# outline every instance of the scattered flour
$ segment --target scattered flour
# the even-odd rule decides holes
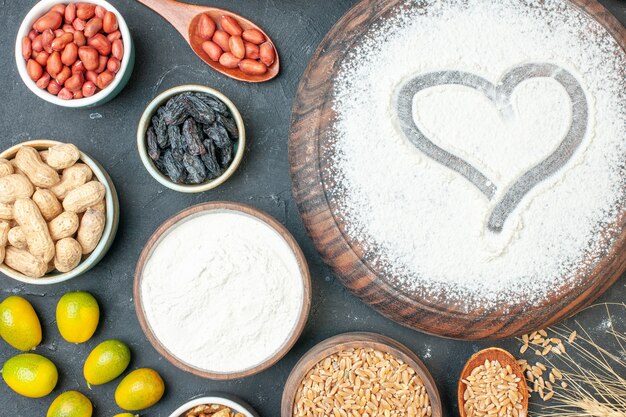
[[[423,359],[430,359],[432,356],[432,348],[429,344],[427,347],[426,345],[426,349],[423,355],[422,356]]]
[[[226,211],[212,211],[189,218],[162,237],[155,247],[144,269],[141,292],[147,321],[155,335],[169,352],[189,365],[206,371],[230,373],[249,369],[268,359],[283,347],[294,328],[301,312],[304,289],[297,260],[287,243],[279,234],[263,222],[241,213]]]
[[[334,81],[334,126],[322,151],[330,163],[323,182],[337,216],[347,224],[345,232],[363,246],[367,264],[388,283],[410,295],[436,304],[443,301],[456,302],[460,312],[498,308],[510,300],[526,302],[529,308],[542,302],[548,295],[564,293],[584,280],[584,275],[610,247],[613,230],[610,225],[624,209],[626,142],[626,55],[604,28],[565,0],[530,1],[432,0],[409,2],[391,18],[375,25],[351,48]],[[495,83],[513,66],[529,62],[553,63],[575,75],[587,95],[589,118],[585,137],[574,155],[556,174],[534,186],[508,218],[501,233],[490,232],[485,224],[493,204],[465,178],[422,154],[401,132],[393,102],[398,86],[411,77],[433,71],[454,70],[470,72]],[[549,154],[561,142],[571,123],[572,104],[561,85],[548,78],[535,78],[520,84],[512,95],[514,119],[503,121],[491,102],[478,91],[463,86],[440,86],[421,91],[413,100],[413,118],[431,141],[470,162],[505,188]]]

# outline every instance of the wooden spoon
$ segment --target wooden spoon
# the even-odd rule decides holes
[[[518,391],[522,396],[521,400],[523,408],[520,412],[520,417],[526,417],[528,412],[528,404],[529,396],[525,378],[520,367],[517,363],[516,359],[507,351],[496,347],[492,347],[475,353],[467,362],[461,373],[458,386],[458,402],[459,412],[461,417],[466,417],[464,397],[466,386],[462,381],[467,378],[476,367],[484,364],[487,359],[490,362],[495,360],[499,362],[503,367],[510,366],[514,374],[520,378],[518,385]]]
[[[265,82],[277,76],[280,66],[278,54],[273,43],[267,34],[259,27],[249,20],[235,13],[220,8],[187,4],[173,0],[137,0],[158,13],[177,29],[193,50],[204,62],[217,71],[232,78],[242,81],[251,82]],[[219,19],[223,16],[229,16],[235,19],[244,30],[253,28],[261,31],[274,48],[275,60],[264,75],[247,75],[237,68],[227,68],[212,60],[202,48],[203,39],[197,33],[197,24],[202,13],[209,15],[219,26]]]

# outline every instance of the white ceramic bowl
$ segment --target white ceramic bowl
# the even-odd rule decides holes
[[[173,412],[169,417],[184,417],[185,412],[199,405],[208,404],[218,404],[226,406],[237,412],[241,413],[246,417],[258,417],[258,414],[248,405],[232,396],[224,396],[220,394],[219,396],[211,396],[196,398],[184,404]]]
[[[15,57],[18,71],[25,85],[36,95],[46,101],[63,107],[74,108],[80,108],[91,107],[103,104],[114,98],[123,89],[130,78],[134,64],[135,52],[130,32],[124,18],[114,6],[104,0],[90,0],[87,2],[102,6],[116,15],[124,46],[124,54],[120,69],[112,83],[104,89],[90,97],[71,100],[63,100],[37,87],[36,82],[29,77],[26,68],[26,62],[22,56],[22,48],[21,44],[23,37],[28,36],[34,22],[56,4],[69,2],[61,0],[41,0],[31,9],[22,22],[17,34],[15,46]]]
[[[165,91],[152,100],[147,107],[141,117],[137,131],[137,147],[143,164],[153,178],[163,185],[173,190],[185,193],[194,193],[203,192],[215,188],[223,183],[234,174],[241,162],[245,149],[246,136],[245,131],[245,127],[241,115],[235,105],[225,95],[218,91],[208,87],[197,85],[182,85]],[[235,146],[235,154],[233,160],[228,168],[218,177],[203,183],[194,185],[178,184],[173,182],[170,178],[160,172],[156,167],[148,154],[146,142],[146,132],[151,123],[151,119],[156,110],[172,97],[179,94],[190,91],[209,94],[222,101],[229,109],[237,125],[239,133],[239,138]]]
[[[88,165],[91,169],[95,178],[104,185],[106,192],[105,202],[106,204],[106,224],[101,238],[98,244],[92,253],[84,259],[81,262],[75,269],[65,273],[61,273],[56,271],[48,274],[40,278],[32,278],[24,275],[10,268],[4,264],[0,264],[0,272],[18,281],[29,284],[38,285],[46,285],[60,283],[76,277],[83,274],[92,268],[102,259],[113,243],[117,231],[119,220],[119,201],[115,187],[111,179],[108,174],[101,165],[86,154],[81,152],[80,161]],[[63,142],[42,139],[20,143],[0,153],[0,158],[12,159],[21,146],[30,146],[39,150],[43,150]]]

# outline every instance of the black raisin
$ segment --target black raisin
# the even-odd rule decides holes
[[[204,102],[197,97],[193,95],[186,97],[186,100],[189,114],[199,123],[206,124],[211,124],[215,122],[216,116],[214,110]]]
[[[220,166],[225,169],[229,166],[232,160],[233,156],[233,147],[231,143],[231,146],[226,147],[224,148],[220,148],[218,149],[219,159]]]
[[[183,164],[188,174],[187,177],[187,183],[192,184],[197,184],[201,183],[205,181],[207,177],[206,169],[203,162],[199,156],[195,156],[188,154],[183,154]]]
[[[173,156],[172,152],[169,149],[165,151],[163,163],[166,173],[174,183],[185,183],[186,177],[185,166]]]
[[[163,173],[166,173],[166,171],[164,163],[164,157],[162,154],[158,159],[154,161],[154,163],[158,170]]]
[[[160,155],[160,149],[159,151],[156,135],[154,130],[152,126],[148,128],[146,134],[147,148],[149,157],[154,161],[158,160]]]
[[[185,153],[184,150],[178,149],[174,149],[176,150],[172,150],[172,154],[175,159],[180,162],[184,161],[183,160],[183,157]]]
[[[178,95],[169,100],[166,104],[163,113],[163,119],[167,125],[178,125],[184,122],[187,117],[189,116],[188,111],[188,107],[186,104],[185,99],[183,95]]]
[[[154,129],[159,147],[163,149],[169,146],[169,143],[167,135],[167,126],[162,115],[159,115],[158,112],[152,118],[152,126]]]
[[[208,172],[207,179],[212,179],[217,177],[222,174],[222,170],[217,160],[215,146],[212,140],[206,139],[203,143],[206,149],[207,149],[207,153],[201,156],[201,158]]]
[[[224,115],[230,115],[230,112],[227,106],[221,101],[210,95],[203,93],[196,93],[195,96],[201,100],[209,106],[213,110]]]
[[[206,125],[204,128],[204,132],[208,138],[212,140],[217,147],[222,148],[227,147],[231,145],[231,141],[228,134],[227,130],[221,125],[216,123],[216,124],[207,127]]]
[[[176,150],[183,151],[185,146],[182,138],[181,131],[180,127],[176,125],[172,125],[167,127],[167,132],[170,144],[172,150]]]
[[[188,153],[192,155],[201,155],[207,152],[203,145],[202,142],[201,132],[199,131],[197,123],[191,118],[187,118],[184,122],[182,130],[182,136]]]
[[[216,124],[221,124],[227,131],[229,135],[232,140],[236,140],[239,136],[238,128],[236,122],[230,117],[217,114],[216,117]]]

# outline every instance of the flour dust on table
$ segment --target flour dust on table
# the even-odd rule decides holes
[[[580,284],[614,242],[616,220],[624,213],[626,110],[625,53],[611,35],[598,23],[566,0],[538,2],[519,0],[494,1],[420,1],[418,7],[399,8],[392,17],[375,24],[344,59],[333,84],[333,129],[322,150],[330,166],[324,173],[324,186],[335,216],[340,219],[346,233],[359,243],[368,266],[400,291],[433,301],[457,301],[461,312],[500,308],[512,300],[525,300],[529,307]]]

